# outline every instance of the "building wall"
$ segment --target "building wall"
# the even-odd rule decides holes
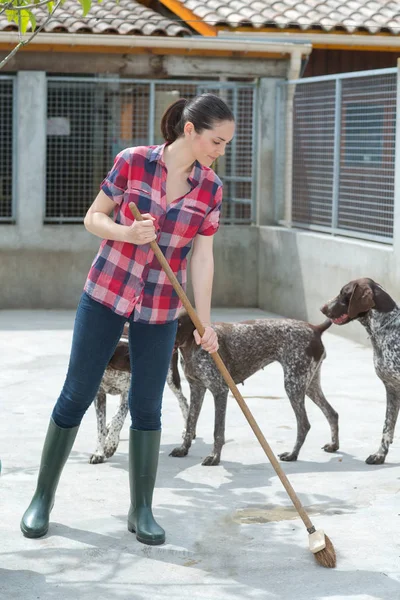
[[[395,298],[400,296],[400,269],[398,233],[395,226],[395,246],[390,246],[273,226],[273,152],[275,141],[275,84],[281,78],[277,75],[261,80],[259,106],[261,122],[258,144],[258,170],[257,224],[253,226],[222,226],[215,238],[215,272],[213,305],[258,307],[292,317],[318,322],[323,318],[319,310],[321,305],[336,294],[343,285],[353,278],[367,276],[379,281]],[[89,268],[98,247],[99,240],[88,234],[82,225],[43,225],[46,142],[46,89],[44,72],[21,72],[18,76],[17,161],[16,225],[0,225],[0,308],[75,308]],[[366,343],[366,334],[358,324],[351,324],[336,331]],[[395,223],[400,222],[397,214]]]
[[[89,268],[99,245],[99,240],[87,233],[82,224],[43,224],[46,174],[46,73],[42,71],[20,71],[17,80],[16,135],[17,139],[15,167],[16,173],[16,224],[0,224],[0,280],[5,283],[0,287],[0,308],[75,308]],[[213,306],[243,306],[256,307],[258,295],[258,230],[257,226],[222,226],[215,238],[215,276]],[[263,86],[262,98],[263,124],[262,158],[264,166],[263,175],[260,180],[259,198],[272,202],[273,143],[274,127],[274,86],[280,71],[280,66],[275,70],[277,77],[267,78]]]
[[[5,309],[70,309],[76,307],[90,266],[99,246],[99,240],[85,231],[83,227],[74,227],[75,233],[70,237],[67,226],[53,226],[52,231],[54,238],[54,249],[43,244],[34,244],[27,248],[0,248],[0,279],[3,283],[0,289],[0,308]],[[258,228],[247,226],[222,226],[215,238],[215,278],[212,302],[214,306],[257,307],[258,239]],[[189,286],[189,296],[193,295]],[[255,252],[248,252],[252,247]]]
[[[313,49],[308,62],[303,77],[309,77],[351,72],[394,67],[397,65],[398,52],[372,51],[344,50],[324,49]]]
[[[259,243],[259,272],[258,305],[261,309],[279,313],[286,316],[318,323],[324,320],[320,307],[338,294],[341,288],[351,280],[363,277],[369,277],[381,284],[395,298],[400,299],[400,282],[399,277],[400,261],[396,256],[395,247],[342,237],[335,237],[323,234],[271,226],[260,228]],[[363,343],[368,342],[365,330],[357,323],[352,323],[341,328],[336,327],[335,332]]]

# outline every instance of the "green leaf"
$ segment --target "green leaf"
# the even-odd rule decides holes
[[[14,21],[18,26],[18,11],[10,10],[6,10],[5,13],[8,21],[10,22]]]
[[[87,16],[85,15],[90,11],[91,5],[91,0],[79,0],[82,6],[83,10],[83,16]]]
[[[32,27],[32,32],[35,31],[36,27],[36,19],[34,14],[30,11],[28,11],[29,15],[29,19],[31,23]]]
[[[19,11],[20,15],[20,30],[22,34],[25,34],[30,21],[30,16],[29,11],[25,10],[21,10]]]

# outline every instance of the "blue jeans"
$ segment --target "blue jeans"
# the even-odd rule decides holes
[[[67,375],[61,394],[53,408],[52,418],[60,428],[71,428],[79,425],[85,413],[95,398],[105,370],[121,336],[126,318],[115,313],[110,309],[90,298],[87,294],[83,292],[78,306],[75,321],[70,359]],[[160,325],[138,323],[129,318],[129,345],[132,376],[129,398],[129,405],[131,417],[131,428],[141,430],[159,430],[161,426],[161,415],[162,397],[177,330],[177,320]]]

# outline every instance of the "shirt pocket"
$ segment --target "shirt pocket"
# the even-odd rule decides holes
[[[184,202],[177,217],[174,233],[183,238],[189,240],[195,237],[205,218],[207,206],[194,201],[190,201],[188,202]]]
[[[124,202],[126,222],[129,224],[133,223],[134,217],[130,209],[129,205],[132,201],[137,207],[142,214],[149,213],[155,216],[154,203],[151,192],[147,190],[136,187],[128,187],[124,194]]]

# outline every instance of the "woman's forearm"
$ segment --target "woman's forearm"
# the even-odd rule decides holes
[[[128,227],[126,226],[115,223],[107,214],[100,212],[90,212],[89,210],[84,220],[85,228],[91,233],[101,238],[116,241],[125,241],[125,237],[127,232]]]
[[[193,254],[190,264],[191,268],[191,279],[197,314],[203,325],[210,324],[211,320],[211,302],[214,268],[213,253],[206,257],[200,254],[199,255]]]

